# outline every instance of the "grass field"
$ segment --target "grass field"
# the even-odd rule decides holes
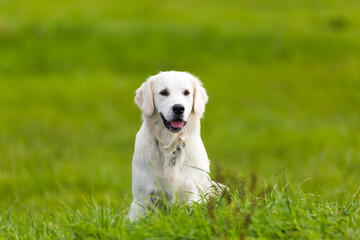
[[[161,239],[216,239],[257,238],[355,239],[360,237],[359,179],[360,171],[360,2],[353,0],[342,1],[306,0],[206,1],[148,1],[121,2],[117,1],[40,1],[0,0],[0,239],[90,238]],[[125,218],[131,198],[131,164],[135,135],[141,124],[140,112],[133,102],[134,92],[147,77],[163,70],[190,71],[203,81],[210,98],[202,124],[202,135],[212,166],[212,177],[221,179],[224,174],[225,182],[232,186],[231,201],[226,196],[191,208],[184,206],[171,206],[170,214],[157,213],[135,225],[129,224]],[[257,190],[250,186],[253,171],[257,177]],[[247,185],[234,183],[240,179],[233,176],[242,176],[247,179]],[[265,193],[260,192],[268,186],[274,186]]]

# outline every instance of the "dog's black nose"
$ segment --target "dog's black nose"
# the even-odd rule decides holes
[[[172,109],[175,114],[180,115],[184,113],[184,109],[185,109],[183,105],[179,104],[174,104],[176,105],[173,105]]]

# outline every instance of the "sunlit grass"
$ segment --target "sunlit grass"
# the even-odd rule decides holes
[[[301,186],[284,185],[266,186],[262,189],[258,189],[255,174],[248,184],[243,177],[231,177],[229,184],[230,190],[226,190],[217,197],[213,197],[206,201],[193,204],[192,206],[164,204],[165,212],[155,208],[148,216],[134,223],[130,223],[127,218],[127,214],[123,205],[109,201],[100,205],[93,200],[83,198],[86,209],[79,211],[62,204],[52,211],[44,211],[33,209],[21,209],[17,207],[12,207],[4,210],[0,221],[1,225],[0,236],[9,239],[31,239],[35,238],[48,239],[60,238],[65,239],[73,238],[80,239],[96,238],[101,239],[168,239],[172,238],[187,239],[293,239],[345,239],[356,239],[360,233],[358,227],[360,223],[359,212],[359,191],[347,194],[335,200],[329,200],[325,194],[315,195],[302,191]]]

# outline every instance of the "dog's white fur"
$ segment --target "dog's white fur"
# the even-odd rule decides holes
[[[209,160],[200,135],[200,119],[203,115],[208,98],[206,92],[198,78],[186,72],[169,71],[160,73],[147,79],[136,92],[135,102],[142,111],[143,124],[136,136],[135,149],[132,165],[132,185],[133,199],[129,215],[131,221],[135,220],[144,215],[147,209],[151,209],[155,198],[164,196],[171,202],[177,201],[190,203],[200,199],[201,194],[206,193],[212,185],[208,175],[209,171]],[[185,107],[182,119],[188,123],[179,132],[173,132],[166,128],[159,113],[162,113],[165,119],[171,121],[173,112],[172,108],[174,104],[181,104]],[[159,93],[164,89],[168,90],[170,96],[163,96]],[[184,94],[185,89],[189,91],[189,96]]]

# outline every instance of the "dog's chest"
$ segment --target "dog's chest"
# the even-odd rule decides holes
[[[160,145],[158,145],[158,154],[159,158],[156,165],[158,174],[162,177],[167,179],[171,179],[180,178],[183,173],[184,169],[184,165],[187,161],[186,156],[186,151],[185,144],[183,141],[182,143],[175,147],[171,149],[162,149]]]
[[[174,168],[176,165],[180,165],[183,164],[184,160],[184,151],[185,143],[182,143],[182,144],[176,147],[172,152],[170,156],[167,161],[170,162],[170,166],[171,164]]]

